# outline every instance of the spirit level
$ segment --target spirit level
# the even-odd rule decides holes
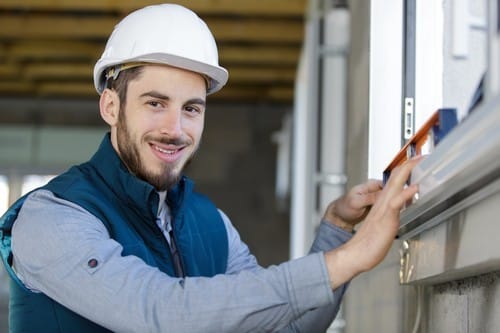
[[[386,183],[392,170],[414,156],[431,153],[433,149],[451,130],[458,122],[455,108],[442,108],[435,111],[432,115],[407,142],[402,148],[384,171],[383,174],[383,182]]]

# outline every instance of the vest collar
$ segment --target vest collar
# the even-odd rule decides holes
[[[159,205],[159,195],[153,186],[131,174],[113,147],[110,138],[110,133],[107,133],[101,143],[97,151],[89,162],[104,181],[120,200],[124,201],[128,205],[139,211],[143,216],[148,216],[154,220],[157,214]],[[193,186],[191,181],[183,175],[180,182],[171,190],[167,194],[167,201],[171,209],[178,210],[183,203],[188,193],[191,192]]]

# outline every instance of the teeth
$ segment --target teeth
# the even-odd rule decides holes
[[[165,154],[174,154],[175,152],[175,150],[166,150],[161,148],[157,146],[155,146],[155,149]]]

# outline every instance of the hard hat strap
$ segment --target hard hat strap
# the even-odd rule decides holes
[[[136,67],[142,66],[148,64],[144,62],[131,62],[129,63],[120,64],[110,67],[107,71],[105,77],[107,82],[110,79],[116,80],[118,76],[122,71]]]

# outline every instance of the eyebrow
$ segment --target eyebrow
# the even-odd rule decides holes
[[[164,100],[168,100],[172,99],[168,96],[161,93],[157,91],[153,90],[154,91],[149,91],[144,93],[140,95],[141,99],[143,97],[151,97],[160,99]],[[197,104],[205,107],[206,106],[206,102],[204,99],[200,98],[193,98],[188,100],[183,104]]]

